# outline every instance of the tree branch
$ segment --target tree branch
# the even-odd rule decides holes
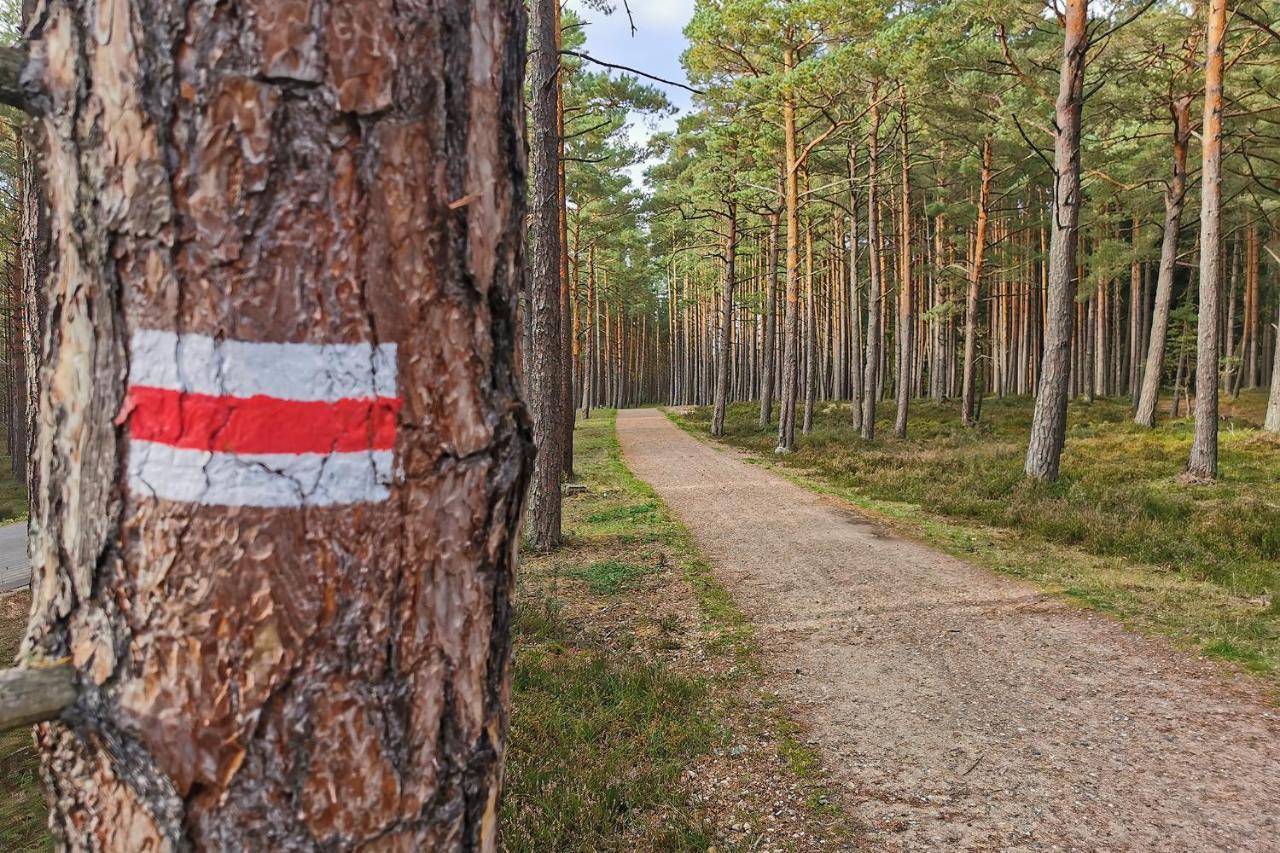
[[[604,67],[628,72],[654,81],[684,89],[695,94],[703,94],[703,91],[686,84],[653,75],[628,66],[602,61],[584,53],[568,50],[560,50],[561,55],[572,56],[595,64]]]
[[[54,718],[75,701],[75,671],[66,658],[51,665],[14,668],[0,671],[0,731],[27,726]]]

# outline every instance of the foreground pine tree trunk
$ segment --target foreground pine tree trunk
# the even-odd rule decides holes
[[[35,460],[33,613],[23,652],[29,661],[69,656],[79,672],[78,699],[64,719],[38,728],[55,833],[66,848],[100,850],[493,849],[507,719],[513,553],[531,447],[513,365],[524,217],[523,10],[514,0],[344,4],[50,0],[32,35],[33,71],[47,92],[43,153],[52,235]]]
[[[1202,194],[1200,244],[1200,270],[1197,337],[1196,386],[1193,442],[1190,450],[1187,476],[1201,480],[1213,480],[1218,474],[1218,382],[1220,298],[1223,274],[1221,239],[1222,154],[1221,150],[1226,0],[1210,0],[1208,11],[1204,111],[1202,139]]]
[[[1080,142],[1083,83],[1088,48],[1087,27],[1087,0],[1067,0],[1064,22],[1064,49],[1055,114],[1055,174],[1043,357],[1025,467],[1026,476],[1038,480],[1056,480],[1065,436],[1074,310],[1076,259],[1080,205]]]

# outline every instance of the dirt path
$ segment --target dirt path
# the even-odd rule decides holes
[[[778,690],[811,724],[829,770],[848,789],[848,802],[868,828],[873,849],[1280,851],[1280,711],[1265,704],[1248,678],[1226,679],[1215,667],[1058,602],[1034,589],[889,534],[837,502],[825,499],[682,432],[654,409],[619,412],[618,431],[626,460],[674,509],[755,625]]]

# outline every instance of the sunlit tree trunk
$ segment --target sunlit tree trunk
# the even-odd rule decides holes
[[[1205,480],[1216,479],[1218,468],[1218,414],[1219,308],[1223,270],[1221,246],[1221,152],[1224,46],[1226,31],[1226,0],[1209,0],[1202,144],[1199,316],[1197,331],[1196,386],[1194,431],[1187,469],[1189,477]]]
[[[1073,283],[1075,274],[1080,202],[1080,131],[1084,76],[1088,46],[1087,34],[1088,0],[1067,0],[1064,21],[1064,49],[1055,114],[1055,172],[1044,353],[1024,472],[1032,479],[1051,481],[1057,478],[1066,429],[1067,398],[1069,387],[1074,300]]]
[[[21,657],[29,664],[68,657],[79,673],[75,706],[36,731],[49,787],[50,825],[62,848],[82,850],[494,850],[507,727],[514,548],[532,450],[514,359],[516,298],[524,273],[524,10],[516,1],[296,6],[259,3],[257,16],[209,2],[49,0],[31,33],[32,69],[47,94],[43,152],[52,237],[35,462],[33,611]]]

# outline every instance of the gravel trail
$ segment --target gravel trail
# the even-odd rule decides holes
[[[636,475],[651,484],[686,525],[758,632],[772,685],[806,721],[854,816],[867,826],[869,848],[886,850],[1280,851],[1280,710],[1266,702],[1256,684],[1100,617],[1074,609],[1024,583],[988,572],[894,535],[835,501],[804,490],[734,453],[687,436],[657,410],[620,411],[617,426],[625,459]]]

